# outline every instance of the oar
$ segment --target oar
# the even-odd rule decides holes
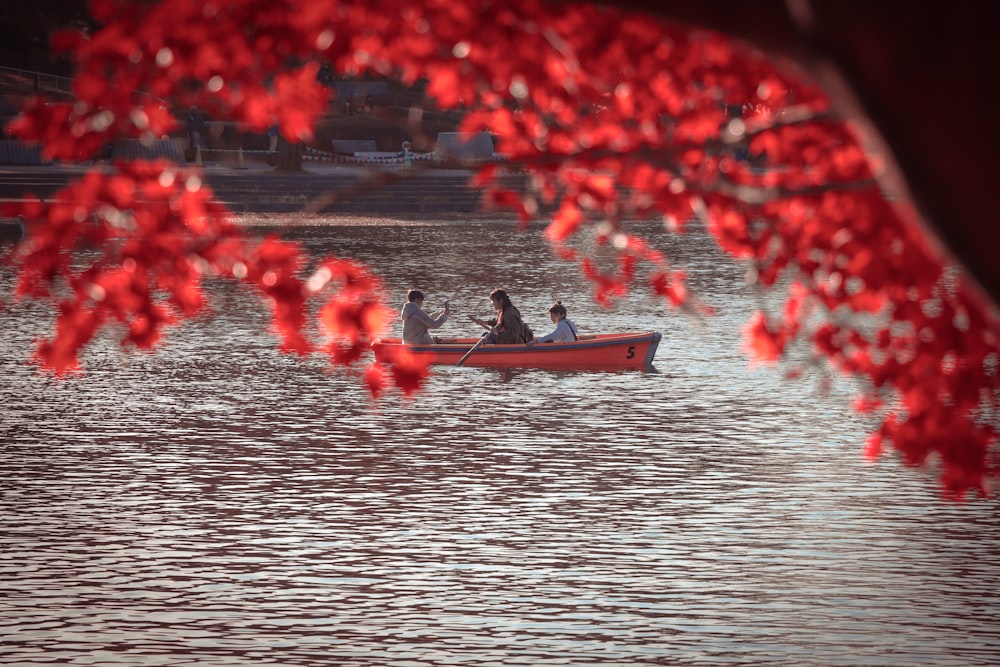
[[[456,366],[462,366],[467,359],[484,343],[496,327],[490,329],[490,331],[482,335],[475,345],[463,355],[456,364]]]

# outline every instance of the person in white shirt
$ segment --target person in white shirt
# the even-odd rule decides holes
[[[549,315],[551,320],[556,326],[553,331],[543,336],[539,337],[528,343],[529,346],[536,343],[559,342],[571,342],[578,339],[576,324],[567,318],[567,309],[558,301],[549,310]]]

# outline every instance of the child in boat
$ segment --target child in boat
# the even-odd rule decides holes
[[[435,341],[429,333],[428,329],[437,329],[445,323],[450,310],[446,300],[445,308],[439,311],[432,316],[422,310],[424,296],[422,292],[412,288],[407,294],[407,302],[401,311],[400,318],[403,322],[403,332],[402,337],[404,343],[414,345],[434,345]]]
[[[551,320],[556,326],[553,331],[530,342],[528,344],[552,342],[571,342],[578,339],[576,324],[567,318],[567,310],[561,303],[561,301],[557,301],[549,310],[549,315]]]

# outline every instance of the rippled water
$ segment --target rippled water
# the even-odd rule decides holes
[[[547,332],[546,308],[559,297],[583,331],[654,328],[664,333],[654,372],[588,373],[441,368],[413,401],[394,394],[372,405],[356,376],[331,370],[320,357],[303,361],[276,353],[262,306],[229,284],[212,285],[218,317],[186,325],[157,354],[122,354],[113,340],[102,338],[86,356],[87,375],[61,382],[37,376],[24,362],[47,317],[36,305],[0,310],[0,664],[7,665],[592,665],[998,665],[1000,619],[993,595],[1000,570],[1000,536],[994,500],[951,505],[938,499],[933,474],[901,468],[893,459],[869,465],[861,455],[867,425],[848,409],[852,387],[839,380],[824,394],[819,372],[788,383],[774,370],[750,371],[739,351],[739,328],[757,299],[703,236],[656,241],[690,271],[692,286],[720,314],[699,324],[639,295],[605,310],[593,304],[582,279],[537,241],[538,232],[495,223],[341,224],[297,229],[293,234],[315,253],[358,257],[372,264],[399,305],[409,287],[421,287],[431,308],[448,298],[460,313],[442,332],[473,334],[463,315],[487,315],[489,289],[505,285],[535,331]]]

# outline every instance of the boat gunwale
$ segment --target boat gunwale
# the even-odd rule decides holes
[[[582,349],[625,344],[631,341],[640,342],[659,342],[663,335],[658,332],[647,331],[618,334],[599,334],[583,337],[575,341],[538,343],[532,347],[525,343],[507,344],[490,344],[479,349],[484,351],[488,350],[495,353],[506,352],[546,351]],[[414,352],[426,352],[451,351],[455,349],[467,350],[469,346],[478,342],[479,338],[455,338],[453,342],[445,342],[428,345],[409,345],[395,338],[378,338],[373,341],[372,346],[376,345],[405,347]]]
[[[643,357],[625,362],[568,364],[562,368],[596,369],[619,368],[651,368],[662,334],[655,331],[643,331],[606,334],[590,334],[576,341],[552,343],[541,343],[531,346],[523,343],[513,344],[493,344],[479,347],[475,354],[477,361],[467,365],[490,366],[490,363],[475,363],[485,358],[497,361],[516,355],[549,355],[562,352],[577,354],[608,347],[616,347],[630,344],[647,345]],[[476,338],[459,338],[431,345],[411,345],[402,343],[401,338],[379,338],[372,342],[372,348],[405,348],[418,357],[424,356],[447,357],[466,353],[480,339]],[[547,368],[553,365],[545,363],[536,367],[529,362],[523,367]],[[438,365],[446,365],[453,362],[441,359],[430,363]]]

